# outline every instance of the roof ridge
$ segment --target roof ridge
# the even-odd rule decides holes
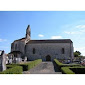
[[[52,39],[48,40],[31,40],[26,44],[33,43],[72,43],[71,39]]]

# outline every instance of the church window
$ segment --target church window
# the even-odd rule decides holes
[[[35,48],[33,48],[33,54],[35,54]]]
[[[66,53],[65,52],[65,49],[63,47],[62,49],[62,54]]]
[[[14,48],[14,44],[12,44],[11,47],[12,50]]]
[[[15,49],[17,49],[17,43],[15,46]]]

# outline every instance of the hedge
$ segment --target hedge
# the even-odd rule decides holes
[[[61,67],[61,70],[63,74],[76,74],[71,70],[69,68],[69,67]]]
[[[76,73],[74,74],[85,74],[85,67],[83,66],[81,67],[70,67],[69,69],[73,71],[74,72]]]
[[[13,64],[7,65],[7,69],[14,68],[12,67],[18,66],[22,66],[24,72],[25,71],[29,70],[43,61],[41,60],[43,59],[38,59],[33,61],[32,61],[28,63],[22,64]]]
[[[12,68],[16,66],[18,66],[18,64],[10,64],[6,65],[7,70],[8,69]]]
[[[0,74],[22,74],[23,70],[21,66],[17,66],[13,67],[2,72],[0,72]]]
[[[78,66],[82,66],[79,64],[64,64],[60,63],[57,59],[54,59],[54,61],[59,68],[64,67],[71,67]]]
[[[23,65],[27,65],[28,67],[28,69],[26,68],[28,70],[29,70],[42,62],[42,59],[37,59],[39,60],[35,60],[27,64],[27,63]]]
[[[61,67],[61,70],[63,74],[85,74],[85,67],[83,66],[81,67]]]

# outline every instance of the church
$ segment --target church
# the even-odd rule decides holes
[[[11,45],[11,53],[15,56],[13,57],[22,58],[27,57],[28,62],[30,59],[31,61],[34,60],[38,59],[42,59],[42,61],[53,61],[55,59],[61,59],[68,60],[72,60],[74,56],[73,55],[73,42],[69,39],[54,39],[38,40],[31,40],[31,29],[29,24],[26,30],[26,35],[25,37],[14,41]]]

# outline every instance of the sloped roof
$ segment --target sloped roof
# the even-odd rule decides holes
[[[16,40],[13,42],[20,41],[25,41],[26,39],[27,38],[22,38],[17,40]]]
[[[69,39],[53,39],[55,40],[51,39],[49,40],[30,40],[27,44],[40,43],[71,43],[73,42]]]

